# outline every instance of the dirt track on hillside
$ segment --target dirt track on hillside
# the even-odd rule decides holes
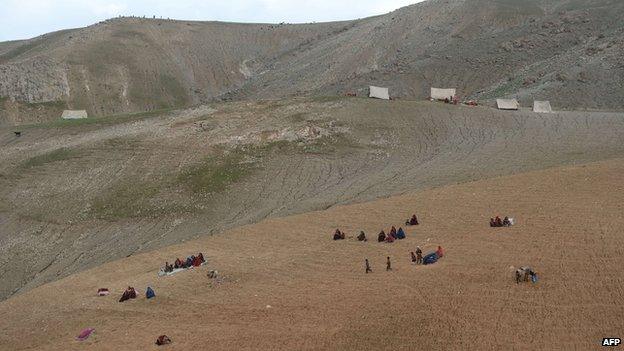
[[[624,170],[623,159],[599,163],[555,169],[452,186],[367,203],[345,206],[264,222],[162,250],[126,258],[35,289],[0,303],[0,344],[12,350],[151,349],[156,336],[167,333],[174,341],[171,350],[214,348],[219,350],[316,349],[357,350],[470,349],[599,350],[602,337],[619,336],[624,325],[622,299],[623,236],[621,175]],[[420,215],[421,226],[407,229],[408,239],[393,244],[361,243],[351,238],[362,228],[372,238],[379,229],[401,224],[414,210]],[[201,250],[208,258],[209,266],[165,278],[155,277],[160,264],[177,256],[185,256]],[[411,266],[408,255],[418,244],[427,252],[443,244],[447,256],[433,266]],[[155,288],[157,297],[149,302],[143,298],[123,303],[116,302],[124,286],[131,285],[142,291],[148,284]],[[538,284],[515,285],[512,268],[530,264],[541,276]],[[513,228],[488,228],[488,217],[498,214],[515,216],[517,223]],[[83,344],[73,340],[81,329],[94,326],[96,333]],[[213,286],[205,276],[208,269],[218,269],[226,281]],[[329,238],[336,226],[348,232],[349,240],[336,243]],[[114,294],[100,299],[95,296],[98,287],[109,287]],[[371,259],[373,274],[364,275],[363,258]],[[394,271],[384,272],[385,256],[392,256]]]
[[[209,109],[176,113],[172,115],[108,126],[86,125],[78,127],[30,129],[18,140],[5,128],[1,136],[0,197],[5,205],[0,211],[0,273],[3,282],[0,293],[4,296],[119,258],[261,220],[379,198],[414,190],[562,165],[595,161],[624,155],[624,120],[620,114],[571,112],[545,115],[522,112],[502,113],[484,108],[474,109],[408,101],[383,102],[358,99],[339,99],[325,102],[302,99],[285,101],[214,105],[215,112]],[[241,144],[264,145],[268,138],[295,133],[311,126],[323,130],[336,140],[316,145],[311,151],[302,151],[298,141],[289,142],[285,150],[274,150],[253,160],[257,166],[251,175],[229,186],[226,191],[204,196],[191,195],[182,188],[166,185],[159,179],[176,180],[176,174],[211,154],[215,147],[231,148]],[[163,191],[141,203],[138,214],[127,218],[99,218],[91,215],[95,201],[119,188],[126,191],[150,185]],[[62,147],[70,147],[77,152],[72,158],[27,169],[19,168],[24,161]],[[17,260],[27,263],[18,267],[8,264]]]

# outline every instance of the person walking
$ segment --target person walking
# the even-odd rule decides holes
[[[389,271],[393,270],[392,269],[391,266],[391,262],[390,257],[387,257],[387,266],[386,270]]]
[[[365,266],[366,270],[365,273],[372,273],[372,270],[370,266],[369,261],[368,259],[365,259]]]

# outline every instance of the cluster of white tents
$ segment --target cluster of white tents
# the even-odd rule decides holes
[[[452,101],[456,96],[456,89],[452,88],[436,88],[432,87],[431,90],[430,98],[434,100],[445,100]],[[369,86],[369,97],[386,100],[390,100],[389,89],[384,87]],[[517,99],[496,99],[498,110],[519,110],[520,105]],[[540,113],[552,113],[552,108],[549,101],[534,101],[533,112]]]
[[[496,99],[498,110],[518,110],[520,106],[519,102],[515,99]],[[551,105],[549,101],[539,101],[535,100],[533,106],[533,112],[538,113],[553,113]]]

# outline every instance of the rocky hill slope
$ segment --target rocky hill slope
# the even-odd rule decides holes
[[[429,0],[381,16],[345,22],[291,25],[214,23],[125,18],[110,20],[85,28],[56,32],[25,41],[0,43],[0,124],[30,123],[58,118],[58,111],[64,108],[87,109],[91,115],[106,115],[192,105],[214,99],[277,98],[292,95],[331,95],[354,91],[364,92],[369,84],[390,86],[393,96],[408,99],[427,98],[429,86],[458,87],[460,95],[485,101],[504,96],[515,96],[528,103],[534,99],[550,99],[556,109],[620,109],[624,104],[624,3],[616,0],[579,1],[575,0],[522,1],[500,0]]]

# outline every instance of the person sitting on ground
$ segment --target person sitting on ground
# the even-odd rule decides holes
[[[503,223],[502,221],[503,226],[507,227],[511,226],[511,222],[509,218],[509,217],[505,216],[507,217],[504,217]]]
[[[199,267],[203,263],[201,259],[200,260],[199,256],[195,256],[192,263],[194,267]]]
[[[423,258],[422,251],[419,246],[418,248],[417,246],[416,251],[417,264],[422,264],[423,262]]]
[[[176,260],[174,264],[174,268],[177,269],[183,268],[182,267],[182,261],[178,258],[176,258]]]
[[[173,267],[174,266],[170,265],[167,261],[164,268],[164,272],[167,273],[171,273],[173,271]]]
[[[393,235],[389,234],[386,237],[386,243],[393,243],[396,239]]]
[[[439,245],[436,251],[436,253],[440,259],[441,258],[444,256],[444,251],[442,247],[440,246]]]
[[[494,218],[491,218],[490,221],[490,227],[496,227],[496,223]]]
[[[338,229],[337,228],[333,236],[333,240],[344,240],[345,238],[345,234],[343,233]]]
[[[411,257],[412,264],[417,264],[418,259],[417,258],[414,252],[412,252],[410,253]]]
[[[406,238],[406,235],[403,229],[402,228],[401,226],[398,230],[396,235],[397,239],[401,239],[401,240]]]
[[[386,239],[386,235],[384,231],[383,230],[379,233],[378,238],[378,242],[384,242]]]
[[[357,238],[359,242],[360,241],[366,242],[367,241],[366,236],[364,232],[365,231],[361,231]]]
[[[190,257],[187,257],[185,264],[185,268],[189,268],[193,266],[193,261],[192,257],[188,256]]]
[[[503,223],[500,217],[498,216],[497,215],[495,219],[496,227],[502,227],[503,225]]]
[[[162,335],[158,337],[156,341],[156,345],[160,345],[159,346],[168,344],[172,343],[172,340],[168,337],[166,335]]]
[[[119,301],[119,302],[123,302],[127,300],[136,298],[136,292],[134,288],[129,286],[124,292],[122,296]]]
[[[205,263],[206,261],[204,258],[203,253],[200,252],[198,255],[198,257],[202,263]]]
[[[389,235],[392,236],[395,240],[397,237],[397,229],[393,226],[392,225]]]
[[[537,276],[535,272],[529,267],[521,267],[516,270],[515,275],[516,279],[516,283],[520,283],[521,281],[528,282],[530,279],[534,284],[537,280]]]
[[[406,220],[406,225],[412,225],[410,226],[419,225],[418,220],[416,215],[414,214],[407,222]]]

